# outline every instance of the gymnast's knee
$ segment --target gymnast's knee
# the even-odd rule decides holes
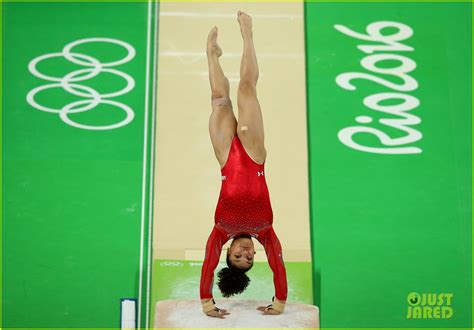
[[[240,96],[252,96],[252,97],[256,96],[256,81],[252,81],[247,79],[243,80],[241,80],[239,84],[238,91]]]
[[[229,98],[229,82],[228,78],[224,77],[225,78],[218,83],[212,84],[211,89],[212,100],[222,98]]]

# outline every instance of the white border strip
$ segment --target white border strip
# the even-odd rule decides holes
[[[144,141],[143,164],[142,191],[142,206],[141,221],[140,244],[140,259],[139,282],[138,307],[137,326],[140,330],[141,326],[142,288],[143,266],[143,257],[144,227],[145,216],[146,184],[147,149],[148,119],[148,109],[149,87],[150,42],[151,36],[151,0],[148,0],[147,29],[146,71],[145,97],[144,128]]]
[[[216,13],[206,13],[200,12],[202,13],[190,12],[176,12],[168,11],[166,12],[160,12],[160,16],[179,17],[185,17],[208,18],[226,18],[235,19],[236,16],[235,13],[224,14]],[[303,18],[303,15],[296,15],[274,14],[252,14],[252,18],[267,19],[299,19]]]
[[[190,57],[207,59],[207,54],[203,51],[199,52],[185,51],[162,51],[159,56],[166,57]],[[283,58],[284,59],[288,58],[303,59],[304,61],[305,56],[304,54],[296,53],[282,53],[278,54],[270,53],[263,53],[258,55],[258,58],[272,58],[279,59]],[[242,53],[234,52],[226,52],[225,54],[226,58],[233,57],[240,58],[242,55]]]
[[[148,237],[148,251],[147,274],[147,285],[146,308],[146,329],[149,329],[150,309],[151,294],[150,296],[151,286],[150,282],[152,274],[151,270],[152,260],[152,240],[153,234],[152,230],[153,218],[153,199],[154,177],[154,159],[155,137],[155,117],[156,113],[157,81],[156,72],[157,74],[158,42],[158,21],[159,17],[158,8],[158,3],[155,3],[155,7],[154,46],[153,72],[152,91],[152,118],[151,141],[150,164],[149,198]]]

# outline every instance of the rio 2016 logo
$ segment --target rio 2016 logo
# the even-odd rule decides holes
[[[433,293],[422,293],[412,292],[407,295],[408,310],[407,315],[407,319],[450,319],[454,313],[452,305],[454,295],[451,293],[443,293],[439,294]]]
[[[369,45],[359,45],[358,47],[363,53],[372,54],[363,58],[360,63],[363,68],[375,74],[392,77],[404,83],[398,84],[378,76],[364,72],[348,72],[340,74],[336,77],[336,83],[342,88],[348,90],[356,90],[356,86],[352,85],[352,80],[363,79],[370,81],[390,89],[392,91],[373,94],[363,98],[363,103],[367,108],[382,113],[388,114],[388,118],[382,118],[377,121],[386,127],[400,131],[403,135],[399,137],[393,137],[382,130],[367,124],[373,123],[373,117],[364,115],[355,117],[355,121],[362,125],[352,126],[341,129],[338,133],[339,140],[347,146],[358,151],[382,154],[417,154],[422,152],[422,148],[407,145],[419,141],[423,134],[411,126],[421,123],[421,118],[410,112],[419,106],[420,102],[418,98],[407,93],[415,91],[418,87],[418,82],[410,74],[416,67],[416,62],[408,57],[399,54],[385,53],[373,53],[379,51],[413,52],[414,48],[400,42],[410,38],[413,34],[413,30],[407,25],[398,22],[384,21],[372,22],[367,27],[367,34],[358,33],[340,24],[333,26],[340,32],[356,39],[378,43]],[[354,140],[354,136],[361,133],[369,134],[376,137],[384,147],[375,147],[364,145]],[[394,61],[400,62],[399,66],[388,68],[381,68],[379,62]],[[385,36],[381,31],[386,28],[396,28],[398,32]],[[386,102],[393,102],[394,99],[398,104],[386,104]]]

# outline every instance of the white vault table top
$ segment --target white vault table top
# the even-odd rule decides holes
[[[312,305],[287,302],[284,313],[279,315],[264,315],[255,308],[262,306],[266,306],[272,302],[268,300],[229,299],[222,298],[215,299],[217,307],[227,310],[232,315],[226,315],[225,319],[221,319],[207,316],[202,311],[199,299],[187,299],[167,300],[158,302],[155,307],[155,311],[154,328],[313,328],[311,329],[319,328],[319,308]]]

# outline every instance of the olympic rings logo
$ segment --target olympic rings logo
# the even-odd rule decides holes
[[[183,263],[176,261],[164,261],[160,263],[160,266],[179,267],[183,267],[184,265]]]
[[[116,39],[106,38],[88,38],[75,41],[68,44],[63,48],[62,52],[56,53],[52,53],[39,56],[30,61],[28,68],[32,74],[41,79],[54,82],[52,83],[37,87],[30,91],[27,96],[27,102],[36,109],[47,112],[59,114],[60,119],[69,125],[77,128],[89,130],[108,130],[122,127],[128,124],[133,120],[135,115],[132,109],[129,106],[109,99],[128,93],[135,87],[135,82],[133,78],[126,73],[110,68],[111,67],[123,64],[133,59],[136,53],[135,49],[128,43]],[[119,122],[114,124],[99,126],[86,125],[74,121],[68,116],[71,114],[90,111],[100,104],[109,104],[122,110],[126,113],[126,118]],[[127,50],[127,55],[120,60],[104,63],[91,56],[71,51],[73,48],[81,44],[99,42],[116,44],[123,47]],[[35,97],[37,93],[52,88],[61,88],[70,93],[87,99],[81,100],[70,103],[59,109],[56,109],[44,106],[35,101]],[[102,72],[107,72],[118,76],[124,79],[127,84],[123,89],[115,92],[104,94],[100,94],[93,88],[76,83],[78,82],[93,78]],[[63,57],[73,63],[84,66],[89,68],[77,70],[69,73],[63,77],[53,77],[42,73],[37,70],[37,66],[39,62],[56,57]]]

